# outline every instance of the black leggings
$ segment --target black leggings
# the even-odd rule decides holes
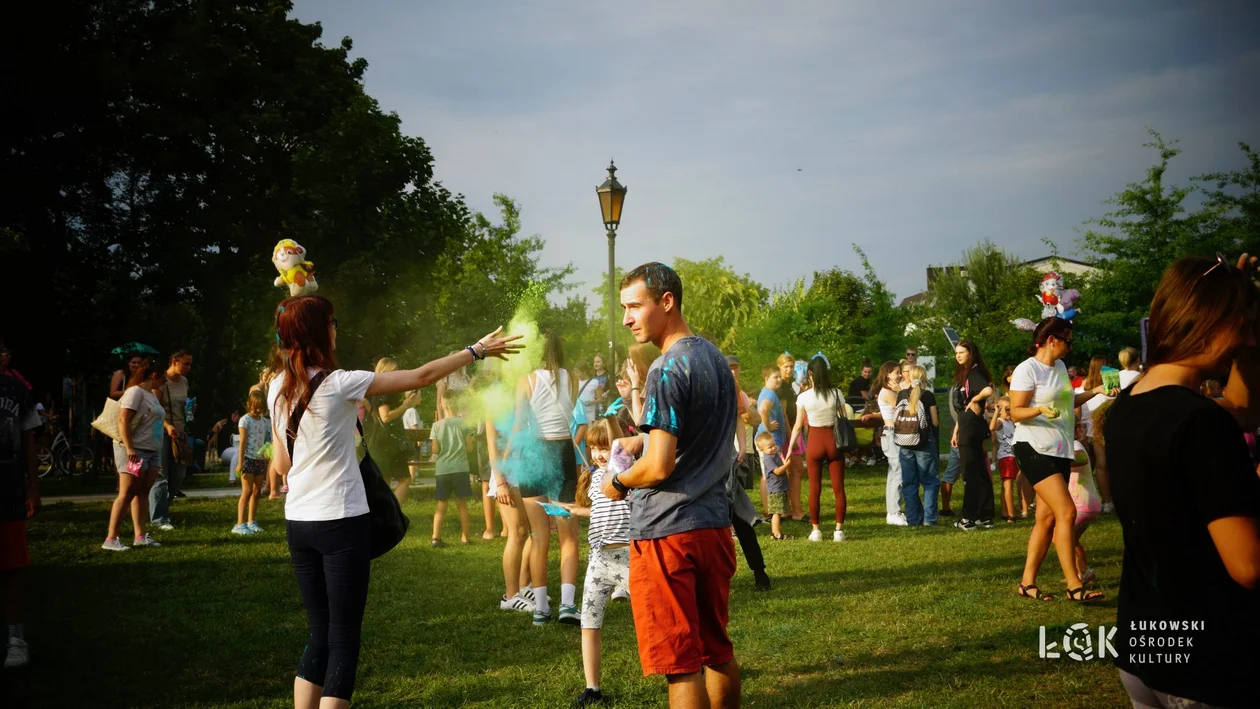
[[[961,517],[969,522],[983,521],[990,522],[994,519],[994,491],[992,477],[986,463],[983,447],[987,428],[982,417],[976,415],[966,409],[959,418],[959,456],[965,487]]]
[[[741,518],[732,513],[730,519],[750,570],[756,572],[765,570],[765,564],[763,554],[759,544],[758,537],[752,526]]]
[[[366,515],[327,521],[286,521],[287,535],[292,563],[308,618],[309,637],[296,676],[323,688],[323,696],[349,700],[353,692],[360,649],[361,630],[369,582],[370,560],[370,517]]]

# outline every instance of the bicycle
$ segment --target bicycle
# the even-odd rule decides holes
[[[71,442],[63,431],[58,430],[50,446],[40,444],[36,452],[38,476],[41,479],[51,474],[55,476],[68,476],[80,473],[86,465],[92,461],[92,454],[85,445]]]

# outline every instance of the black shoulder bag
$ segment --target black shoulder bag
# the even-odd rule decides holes
[[[833,434],[838,452],[843,453],[851,451],[857,447],[856,432],[854,427],[846,414],[846,401],[840,397],[837,390],[833,390],[838,401],[833,428]]]
[[[379,468],[366,451],[365,445],[365,455],[359,465],[369,508],[371,531],[370,549],[372,558],[377,558],[394,548],[404,537],[409,527],[409,518],[402,512],[400,503],[384,478]],[[294,446],[300,421],[306,410],[315,391],[326,378],[326,373],[320,372],[313,378],[304,397],[295,408],[288,423],[286,434],[288,451],[292,465]],[[356,425],[361,436],[363,432],[362,424],[356,420]]]

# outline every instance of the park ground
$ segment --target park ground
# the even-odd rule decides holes
[[[1111,662],[1039,658],[1039,626],[1053,642],[1075,623],[1113,624],[1122,550],[1120,526],[1113,516],[1099,519],[1084,537],[1106,601],[1088,606],[1068,602],[1053,554],[1042,567],[1041,586],[1057,598],[1043,604],[1015,596],[1030,525],[1025,522],[967,534],[948,527],[899,529],[883,524],[883,467],[860,468],[849,472],[849,542],[808,543],[808,525],[787,523],[788,541],[771,541],[767,525],[758,528],[775,588],[757,594],[741,554],[731,593],[730,631],[743,669],[745,707],[1016,707],[1123,706],[1127,703]],[[260,511],[261,536],[234,537],[235,500],[186,498],[172,508],[178,530],[156,535],[165,546],[113,554],[99,549],[107,521],[108,502],[52,505],[29,524],[33,561],[27,629],[33,664],[0,677],[5,707],[191,707],[276,708],[291,706],[291,683],[305,640],[305,618],[284,542],[282,503],[263,501]],[[413,528],[399,547],[373,563],[355,707],[564,707],[583,689],[578,629],[557,624],[535,629],[526,615],[499,611],[501,541],[481,542],[479,514],[474,514],[473,546],[431,550],[432,490],[414,490],[406,508]],[[613,604],[605,623],[604,689],[611,707],[665,707],[664,679],[641,677],[629,604]],[[445,539],[458,542],[457,521],[448,517]],[[824,521],[831,498],[824,490]]]

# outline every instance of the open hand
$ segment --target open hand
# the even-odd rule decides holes
[[[523,344],[515,343],[523,337],[523,335],[517,335],[506,337],[499,336],[503,330],[502,325],[493,332],[480,339],[478,343],[483,347],[483,356],[491,356],[506,360],[509,355],[517,354],[523,348]]]

